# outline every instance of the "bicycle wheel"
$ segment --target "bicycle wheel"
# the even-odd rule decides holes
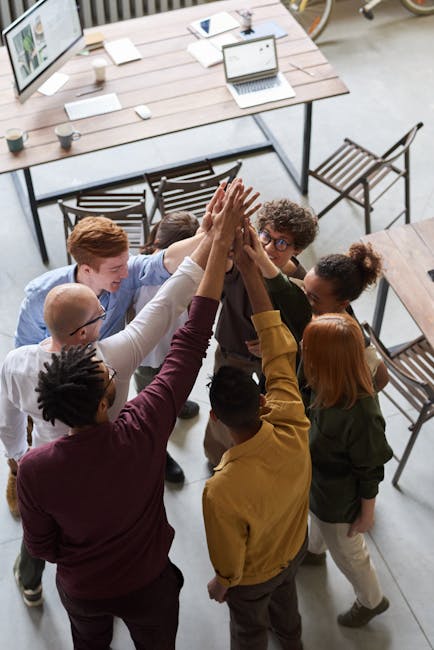
[[[297,21],[303,28],[312,40],[315,40],[322,32],[326,26],[333,8],[334,0],[283,0],[284,5],[288,8],[290,12]]]
[[[425,15],[434,14],[434,0],[401,0],[401,4],[411,12],[417,15]]]

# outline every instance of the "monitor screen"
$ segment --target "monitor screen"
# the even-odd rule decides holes
[[[82,30],[76,0],[40,0],[3,31],[3,37],[6,44],[13,71],[16,89],[19,98],[22,102],[57,69],[61,66],[68,57],[82,45]]]

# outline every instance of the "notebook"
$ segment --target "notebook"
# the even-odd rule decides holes
[[[274,36],[269,36],[262,38],[252,39],[242,42],[223,46],[223,55],[225,74],[228,89],[241,109],[296,96],[295,92],[282,74],[278,72],[278,65],[276,45]]]
[[[111,93],[88,99],[65,103],[64,107],[70,120],[76,120],[94,116],[104,114],[122,109],[119,99],[115,93]]]
[[[104,43],[104,48],[117,66],[131,61],[142,59],[142,56],[140,52],[129,38],[124,38]]]
[[[237,42],[239,41],[233,34],[225,33],[212,38],[196,40],[188,45],[187,50],[191,55],[197,59],[202,66],[206,68],[221,62],[223,61],[222,47],[227,44]]]

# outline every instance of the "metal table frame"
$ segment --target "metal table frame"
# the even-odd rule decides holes
[[[86,184],[73,188],[64,188],[48,193],[36,196],[32,179],[30,166],[22,169],[24,178],[21,177],[19,171],[13,171],[12,176],[17,194],[22,208],[27,218],[33,221],[36,238],[43,263],[48,264],[49,260],[38,211],[39,207],[77,193],[78,191],[95,190],[143,180],[143,173],[157,171],[158,168],[145,170],[141,174],[134,173],[113,177],[96,182]],[[262,133],[265,137],[265,141],[261,143],[228,150],[208,156],[211,161],[216,162],[245,155],[269,151],[274,151],[292,179],[303,195],[307,195],[308,189],[312,120],[312,102],[305,102],[304,109],[302,162],[300,172],[298,172],[269,128],[265,123],[260,114],[250,115]],[[186,161],[180,161],[179,164],[196,162],[199,158]]]

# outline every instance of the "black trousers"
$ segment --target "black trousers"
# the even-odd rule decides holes
[[[168,565],[158,578],[151,583],[140,589],[120,597],[94,600],[88,600],[73,598],[67,595],[57,580],[57,588],[62,602],[69,616],[74,646],[74,650],[109,650],[113,632],[113,621],[115,616],[121,618],[126,625],[137,650],[175,650],[175,642],[178,624],[179,602],[179,594],[184,581],[181,571],[169,561]]]
[[[301,635],[301,619],[298,609],[298,603],[295,579],[297,570],[307,550],[307,536],[305,541],[295,557],[281,573],[266,582],[253,585],[231,587],[227,593],[227,601],[230,611],[230,620],[231,650],[266,650],[268,646],[268,630],[271,629],[275,634],[281,647],[285,650],[302,650]]]

